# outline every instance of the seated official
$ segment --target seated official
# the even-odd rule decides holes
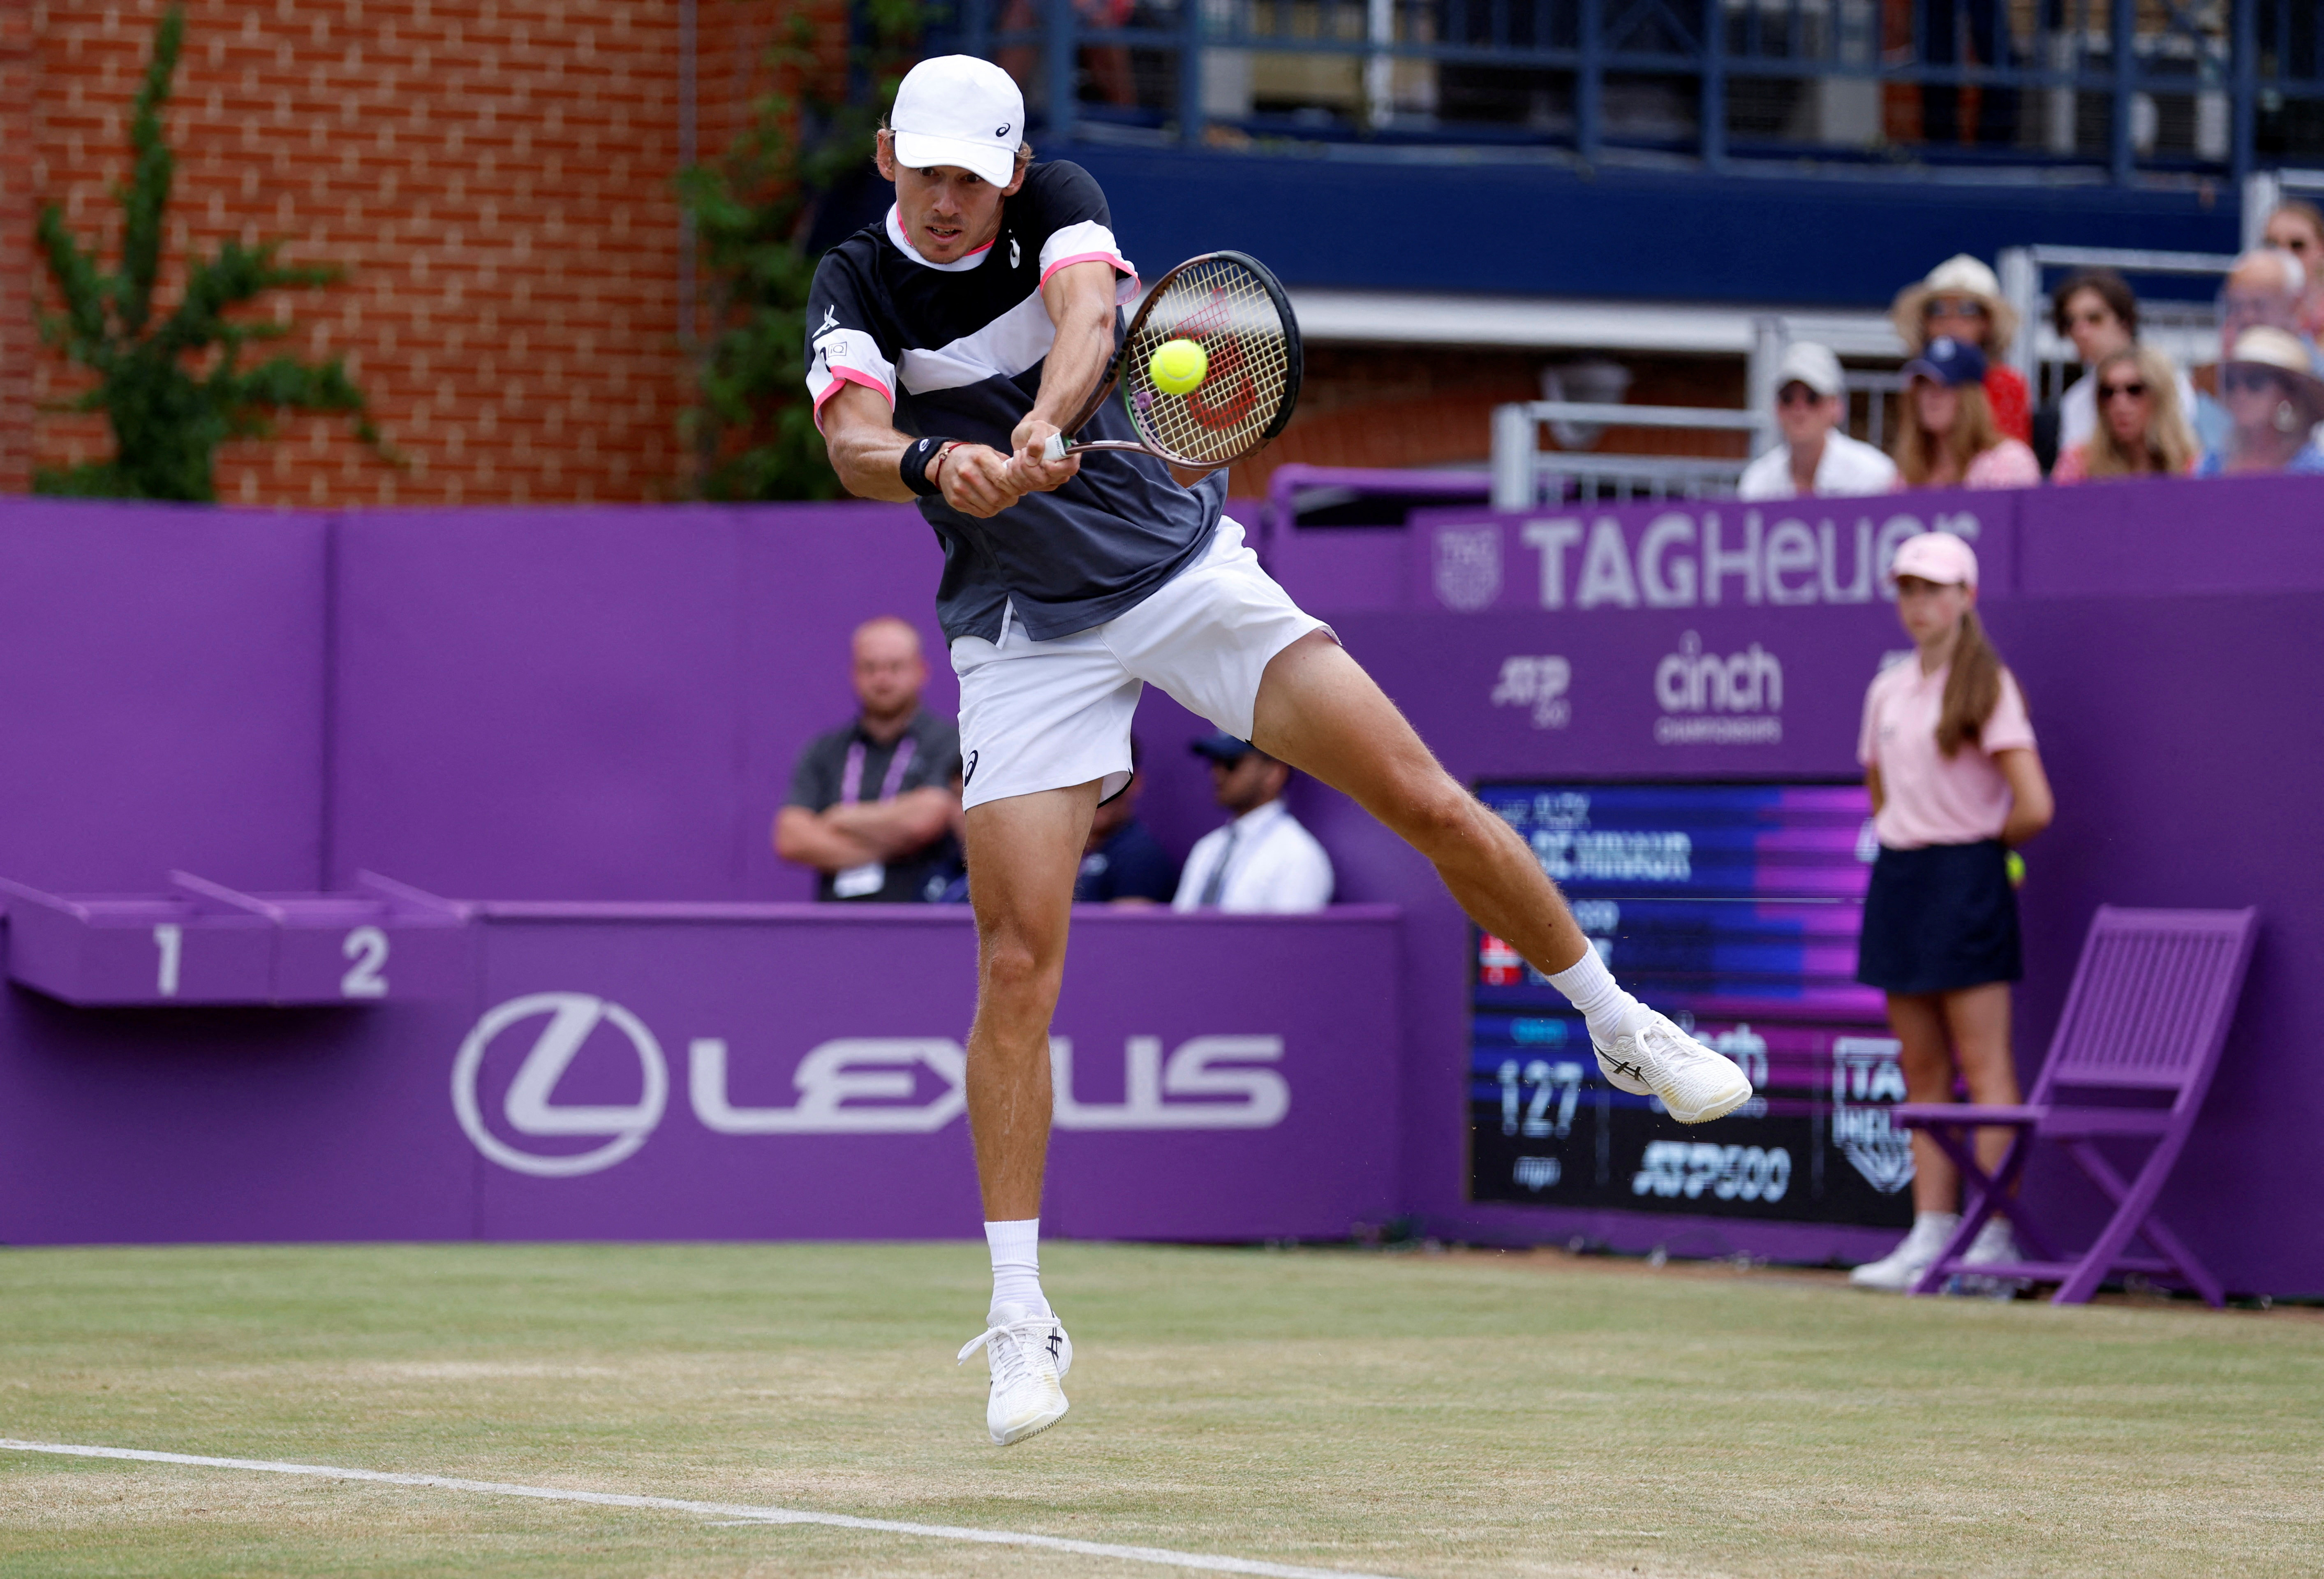
[[[1178,884],[1177,864],[1136,816],[1136,802],[1142,790],[1142,744],[1134,734],[1131,740],[1132,776],[1121,792],[1097,808],[1076,879],[1074,898],[1075,903],[1111,903],[1126,905],[1170,902]]]
[[[1778,500],[1802,496],[1868,495],[1890,492],[1896,476],[1895,464],[1875,446],[1852,439],[1846,431],[1846,386],[1838,358],[1827,346],[1799,340],[1787,346],[1777,369],[1776,417],[1785,442],[1757,457],[1742,472],[1738,494],[1744,501]]]
[[[852,680],[861,708],[855,720],[813,741],[797,762],[788,799],[774,823],[773,847],[782,859],[816,869],[820,900],[899,902],[923,901],[929,878],[944,869],[950,845],[961,762],[956,726],[919,705],[927,673],[918,632],[901,618],[881,617],[863,623],[853,634]]]
[[[1209,760],[1217,803],[1237,815],[1232,822],[1204,836],[1190,853],[1172,903],[1175,910],[1213,909],[1238,912],[1294,913],[1323,910],[1333,897],[1333,873],[1327,854],[1280,801],[1290,775],[1289,767],[1245,742],[1222,733],[1194,743],[1194,752]]]

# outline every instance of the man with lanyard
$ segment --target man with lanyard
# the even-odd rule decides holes
[[[1228,734],[1347,793],[1429,858],[1468,914],[1546,974],[1584,1016],[1609,1080],[1696,1122],[1730,1112],[1751,1094],[1738,1068],[1618,988],[1524,841],[1445,772],[1370,677],[1261,568],[1223,507],[1224,474],[1176,476],[1157,458],[1122,451],[1045,461],[1042,448],[1102,378],[1138,277],[1117,248],[1103,193],[1077,165],[1032,162],[1018,88],[997,66],[956,55],[924,61],[904,78],[875,156],[897,199],[885,218],[835,246],[818,265],[807,317],[808,384],[834,469],[858,497],[918,501],[945,548],[937,608],[962,688],[964,820],[978,936],[978,1003],[967,1048],[967,1102],[995,1280],[986,1331],[961,1352],[985,1351],[991,1375],[986,1424],[996,1443],[1019,1441],[1061,1418],[1072,1347],[1038,1284],[1038,1220],[1052,1107],[1048,1031],[1063,974],[1074,875],[1096,807],[1130,779],[1131,714],[1148,680]],[[1134,438],[1119,402],[1107,402],[1084,437]]]
[[[950,852],[951,782],[959,767],[957,734],[953,726],[919,706],[927,672],[917,630],[900,619],[884,617],[866,622],[853,633],[851,676],[861,709],[856,719],[812,741],[796,762],[787,802],[778,815],[772,836],[779,856],[817,870],[820,900],[920,902],[928,875],[945,864]]]

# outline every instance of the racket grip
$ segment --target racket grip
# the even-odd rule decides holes
[[[1052,435],[1046,442],[1041,457],[1046,461],[1053,462],[1064,459],[1068,450],[1067,441],[1061,433]]]

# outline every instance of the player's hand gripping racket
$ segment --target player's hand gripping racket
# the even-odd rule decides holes
[[[1240,252],[1223,251],[1195,256],[1167,272],[1149,292],[1084,408],[1045,447],[1044,458],[1055,461],[1070,453],[1102,450],[1143,450],[1184,469],[1214,470],[1247,457],[1279,434],[1292,415],[1302,381],[1302,347],[1295,318],[1283,287],[1259,262]],[[1118,385],[1138,439],[1069,442],[1065,434],[1077,432],[1093,419]]]

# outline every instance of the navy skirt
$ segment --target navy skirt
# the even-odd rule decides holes
[[[1881,847],[1874,865],[1864,909],[1857,979],[1887,993],[1904,994],[1938,993],[2023,978],[2021,937],[2015,892],[2007,878],[2006,847],[1997,839],[1968,845],[1943,845],[1907,850]]]

